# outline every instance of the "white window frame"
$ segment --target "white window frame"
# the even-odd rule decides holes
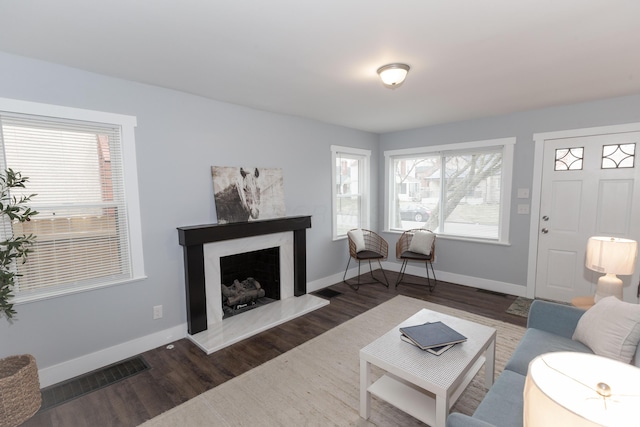
[[[438,233],[438,237],[455,240],[472,241],[505,245],[510,245],[509,235],[511,208],[511,200],[513,169],[514,149],[516,141],[515,137],[503,138],[423,147],[385,151],[385,177],[384,196],[385,204],[384,217],[385,231],[391,233],[401,233],[402,231],[391,228],[391,198],[394,177],[393,162],[395,158],[404,157],[430,156],[446,154],[464,154],[465,149],[471,151],[481,149],[502,147],[502,162],[500,208],[500,221],[497,239],[487,239],[476,237],[468,237],[457,235],[450,235]]]
[[[371,151],[363,149],[332,145],[331,148],[331,177],[332,199],[332,237],[333,241],[345,239],[347,234],[338,234],[337,205],[337,199],[338,195],[336,191],[337,185],[336,176],[337,178],[336,162],[338,155],[341,154],[360,158],[359,177],[359,185],[361,189],[361,206],[360,215],[357,228],[363,228],[368,229],[370,226],[370,163]]]
[[[39,103],[5,98],[0,98],[0,112],[38,116],[97,123],[119,127],[122,149],[126,206],[128,218],[129,247],[131,262],[131,277],[123,280],[91,284],[69,288],[46,289],[30,294],[24,294],[16,293],[12,302],[18,304],[39,300],[116,285],[138,281],[146,278],[144,266],[143,250],[136,155],[135,148],[135,128],[137,124],[136,116],[132,116]]]

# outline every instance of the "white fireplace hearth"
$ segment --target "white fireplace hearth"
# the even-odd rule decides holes
[[[208,325],[207,329],[194,335],[188,335],[189,339],[205,352],[210,354],[264,331],[329,304],[329,300],[306,294],[299,297],[292,296],[246,312]]]
[[[219,225],[210,225],[179,228],[180,244],[184,247],[187,300],[187,313],[189,328],[188,338],[206,353],[210,354],[266,330],[329,304],[328,300],[306,294],[306,246],[304,229],[310,227],[310,217],[290,217],[281,219]],[[220,259],[227,256],[279,247],[280,261],[280,299],[260,307],[223,319],[221,284]]]

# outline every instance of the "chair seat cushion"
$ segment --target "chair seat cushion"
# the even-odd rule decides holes
[[[357,253],[357,259],[361,260],[372,259],[382,259],[385,257],[381,254],[373,251],[368,250],[364,250]]]
[[[401,259],[408,259],[413,260],[426,261],[431,260],[431,254],[427,255],[422,254],[410,251],[403,251],[401,255]]]

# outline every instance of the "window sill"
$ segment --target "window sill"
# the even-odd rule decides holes
[[[59,288],[55,290],[47,291],[42,290],[31,293],[26,293],[23,295],[15,295],[11,302],[16,305],[20,305],[28,303],[50,299],[74,294],[89,291],[115,286],[123,285],[141,281],[147,279],[147,275],[133,278],[121,280],[117,280],[112,282],[81,286],[64,288]]]
[[[474,243],[486,244],[500,246],[511,246],[511,242],[501,242],[501,241],[485,239],[469,237],[449,235],[436,233],[438,239],[458,241]],[[385,230],[385,233],[396,234],[400,235],[405,231],[401,230]]]

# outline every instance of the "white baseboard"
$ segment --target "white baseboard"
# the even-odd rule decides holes
[[[343,279],[344,272],[340,272],[311,282],[307,282],[307,291],[308,293],[317,291],[326,287],[333,285],[342,281]],[[353,270],[349,270],[346,278],[354,277],[357,272],[357,269]]]
[[[436,277],[440,280],[476,288],[518,296],[526,296],[526,286],[522,286],[505,282],[486,279],[446,272],[441,271],[435,270]],[[344,273],[340,272],[330,276],[307,283],[307,292],[314,292],[342,281]],[[423,266],[411,265],[407,265],[406,274],[425,277],[426,273]],[[400,264],[387,261],[382,263],[384,269],[390,271],[399,272]],[[357,267],[347,270],[347,279],[357,276]],[[360,272],[365,273],[369,271],[368,267]],[[391,287],[395,284],[390,283]]]
[[[46,387],[66,380],[137,355],[152,349],[162,346],[180,339],[186,337],[187,333],[187,324],[183,324],[178,326],[151,334],[143,337],[126,342],[55,365],[39,369],[39,378],[41,387]]]
[[[55,365],[39,369],[39,375],[41,387],[46,387],[52,385],[117,362],[186,337],[187,333],[187,323],[126,342]],[[526,287],[508,283],[445,272],[436,270],[436,277],[440,280],[477,288],[519,296],[526,296]],[[344,273],[341,272],[307,283],[307,292],[314,292],[342,281]],[[418,276],[425,276],[424,267],[413,266],[408,266],[406,273]],[[383,262],[383,266],[386,270],[398,272],[401,264],[390,262]],[[347,279],[357,276],[357,267],[347,271]]]
[[[440,271],[436,269],[435,274],[438,280],[444,281],[471,287],[518,296],[526,296],[527,287],[510,283],[475,277]],[[407,274],[425,277],[426,272],[423,266],[408,265],[406,269]],[[388,262],[384,262],[383,267],[389,270],[398,272],[400,268],[400,264]]]
[[[506,294],[525,297],[527,291],[526,286],[524,286],[492,280],[444,272],[435,271],[438,279],[444,281],[467,286],[495,292],[505,293]]]

